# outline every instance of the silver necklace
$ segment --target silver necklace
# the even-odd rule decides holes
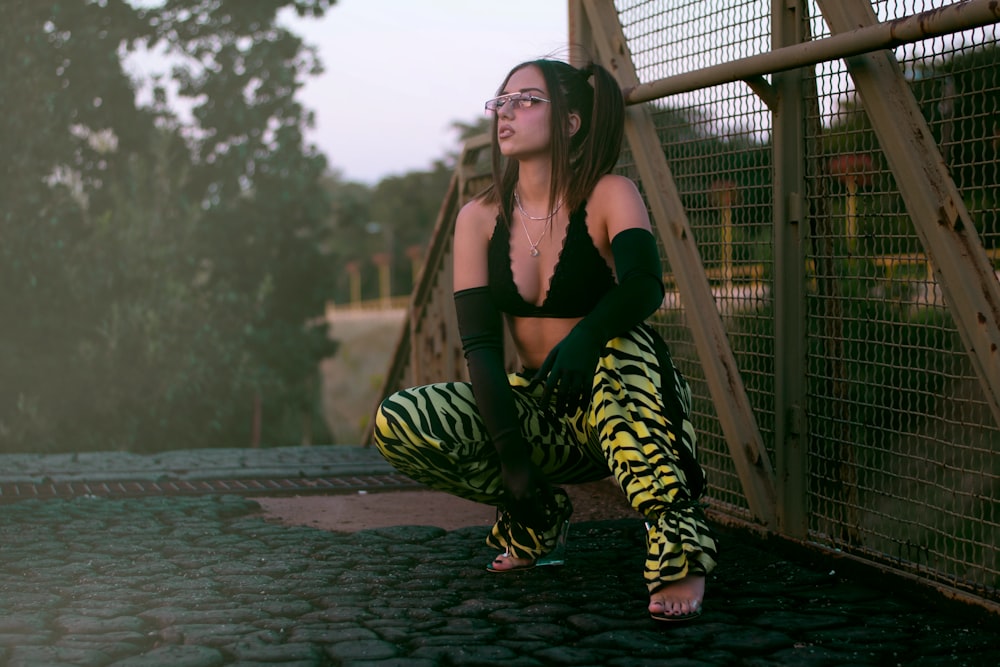
[[[529,254],[533,257],[537,257],[541,254],[537,247],[550,225],[551,217],[547,218],[539,237],[536,241],[533,242],[529,234],[523,218],[521,216],[520,220],[530,247]]]
[[[517,206],[521,214],[526,218],[537,221],[546,220],[550,220],[560,209],[562,205],[562,201],[559,202],[555,208],[548,215],[539,217],[531,216],[526,212],[521,203],[516,189],[514,192],[514,198]]]
[[[530,247],[529,254],[533,257],[537,257],[541,254],[537,247],[551,223],[552,219],[562,206],[562,201],[548,215],[540,217],[531,216],[525,211],[515,189],[514,196],[517,207],[521,215],[520,219],[525,235]],[[532,241],[525,222],[525,218],[532,220],[539,221],[545,220],[545,224],[537,241]]]

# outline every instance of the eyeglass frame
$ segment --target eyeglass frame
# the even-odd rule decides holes
[[[487,100],[484,106],[487,112],[493,113],[497,113],[501,112],[508,102],[514,103],[517,110],[530,108],[534,104],[538,102],[547,103],[551,103],[550,99],[545,98],[525,92],[518,91],[498,96],[494,98]],[[523,104],[527,101],[527,105]]]

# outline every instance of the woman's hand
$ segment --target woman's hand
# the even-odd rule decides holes
[[[502,462],[501,466],[504,489],[503,505],[513,520],[538,531],[544,531],[551,527],[553,520],[549,515],[554,503],[552,488],[539,468],[528,459]]]
[[[586,409],[590,401],[594,374],[600,355],[603,343],[585,327],[577,325],[550,352],[531,382],[544,382],[544,388],[541,399],[543,404],[548,403],[554,393],[555,399],[555,409],[560,413],[571,415],[577,411]]]

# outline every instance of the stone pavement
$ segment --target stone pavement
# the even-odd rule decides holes
[[[252,449],[230,448],[172,451],[146,455],[123,452],[100,452],[69,454],[0,454],[0,482],[62,482],[106,480],[166,479],[191,480],[229,478],[347,475],[392,473],[392,469],[374,447],[344,446],[314,446],[310,447],[281,447]]]
[[[416,665],[623,665],[804,665],[1000,665],[1000,618],[953,602],[891,577],[862,577],[836,560],[793,554],[741,533],[721,531],[722,563],[710,578],[704,617],[688,625],[657,624],[648,618],[642,581],[643,525],[637,518],[573,524],[567,565],[512,574],[488,574],[483,567],[493,556],[479,527],[449,531],[429,526],[399,526],[343,534],[264,521],[254,500],[238,495],[213,493],[193,495],[96,496],[11,500],[0,502],[0,665],[214,666],[219,665]],[[371,450],[336,447],[175,453],[147,459],[111,454],[65,458],[0,455],[0,482],[47,484],[71,476],[78,481],[212,475],[336,473],[339,459],[352,474],[381,472]]]
[[[125,452],[105,452],[55,455],[13,454],[0,455],[0,504],[22,499],[84,496],[125,497],[151,495],[195,495],[225,492],[259,496],[302,493],[340,493],[353,491],[419,487],[413,481],[394,472],[375,448],[351,446],[318,446],[237,449],[180,450],[144,456]]]

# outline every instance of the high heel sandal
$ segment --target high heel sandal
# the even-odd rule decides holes
[[[556,539],[556,543],[552,550],[536,559],[529,560],[526,564],[500,569],[493,566],[502,558],[512,558],[508,550],[502,553],[492,562],[488,564],[486,568],[489,572],[498,573],[505,573],[526,570],[544,566],[560,566],[565,564],[569,527],[570,523],[568,518],[562,520]]]

